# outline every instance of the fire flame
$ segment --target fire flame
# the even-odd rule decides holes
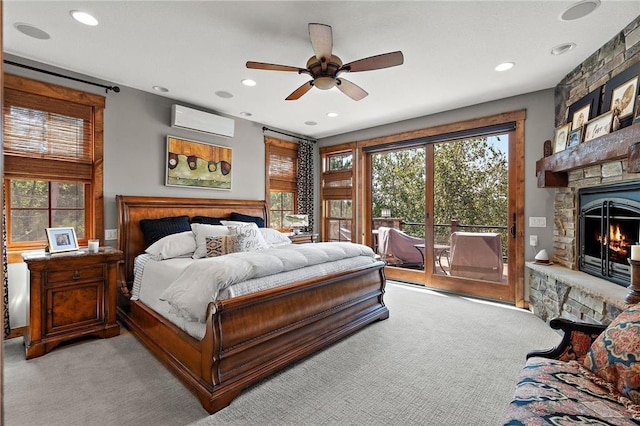
[[[619,224],[611,224],[610,227],[608,239],[609,239],[609,249],[618,253],[621,255],[626,256],[629,250],[630,243],[627,240],[626,236],[622,233]],[[598,234],[597,240],[603,245],[607,244],[606,237],[604,238]]]

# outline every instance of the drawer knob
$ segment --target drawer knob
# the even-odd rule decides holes
[[[74,280],[80,279],[80,274],[79,270],[74,270],[73,277]]]

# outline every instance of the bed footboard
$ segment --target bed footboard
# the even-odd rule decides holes
[[[292,363],[323,349],[375,321],[388,318],[389,312],[384,303],[385,281],[383,270],[384,264],[380,262],[368,267],[279,287],[255,293],[210,303],[206,335],[198,342],[139,302],[132,302],[127,309],[120,309],[121,319],[141,341],[147,345],[198,397],[207,412],[213,413],[227,406],[242,390]]]

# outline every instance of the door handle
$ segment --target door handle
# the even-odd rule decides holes
[[[513,220],[512,224],[509,229],[510,234],[513,239],[517,238],[516,237],[516,216],[514,212],[513,216]]]

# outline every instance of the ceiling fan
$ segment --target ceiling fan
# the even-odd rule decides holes
[[[315,54],[307,61],[306,68],[249,61],[245,64],[247,68],[278,71],[291,71],[300,74],[309,74],[312,79],[293,91],[285,100],[297,100],[314,86],[322,90],[326,90],[336,87],[345,94],[356,101],[363,99],[369,94],[357,85],[343,78],[338,78],[339,74],[346,72],[357,72],[373,70],[397,66],[403,64],[403,55],[401,51],[392,52],[369,57],[344,64],[338,56],[332,54],[333,43],[331,26],[317,23],[309,23],[308,27],[311,44]]]

